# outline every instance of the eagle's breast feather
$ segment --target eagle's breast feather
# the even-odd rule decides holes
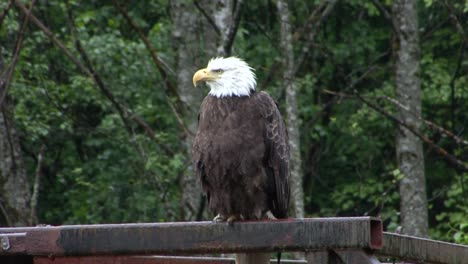
[[[261,219],[268,210],[277,218],[286,218],[289,201],[289,151],[286,128],[274,100],[266,92],[255,92],[248,96],[237,96],[217,97],[209,95],[205,98],[201,106],[199,116],[199,128],[193,143],[192,154],[195,170],[207,195],[209,207],[215,214],[228,215],[240,215],[245,219]]]

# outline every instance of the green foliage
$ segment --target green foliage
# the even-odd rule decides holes
[[[118,112],[89,76],[84,74],[35,26],[28,27],[9,93],[14,105],[14,118],[19,131],[28,173],[34,175],[37,154],[41,146],[46,146],[38,210],[40,222],[51,224],[142,222],[181,220],[180,179],[187,172],[189,161],[183,141],[185,137],[167,101],[166,88],[143,42],[109,1],[36,1],[34,12],[81,62],[71,25],[75,27],[75,34],[86,51],[96,71],[118,101],[148,123],[156,135],[152,140],[133,121],[127,129]],[[394,141],[394,123],[352,96],[355,91],[393,115],[397,106],[382,98],[393,97],[393,55],[395,43],[391,24],[369,0],[340,1],[320,28],[308,53],[303,57],[303,48],[307,43],[303,26],[321,1],[291,1],[296,59],[305,58],[296,75],[298,97],[306,211],[307,216],[340,216],[377,215],[383,218],[386,230],[393,231],[399,224],[399,202],[398,183],[402,177],[395,160]],[[425,0],[420,4],[422,109],[425,118],[450,130],[460,137],[464,136],[468,106],[467,51],[461,52],[463,39],[451,21],[446,7],[439,1]],[[459,171],[426,145],[425,153],[431,237],[468,245],[468,174]],[[233,49],[233,55],[245,58],[256,71],[259,85],[269,78],[264,88],[275,97],[284,109],[284,92],[281,82],[278,17],[273,1],[251,1],[246,4]],[[168,10],[170,1],[153,0],[136,2],[126,7],[130,15],[148,38],[169,72],[169,81],[174,78],[175,42],[171,37],[172,23]],[[5,17],[0,32],[0,54],[5,65],[10,64],[13,45],[23,17],[13,8]],[[466,159],[466,149],[440,133],[424,126],[424,133],[455,156]],[[451,1],[460,21],[466,21],[468,1]],[[392,0],[381,1],[390,12]],[[0,2],[0,11],[6,7],[7,1]],[[72,22],[66,13],[68,9],[72,10]],[[349,95],[340,96],[329,91]]]
[[[466,184],[468,180],[468,174],[464,173],[446,191],[447,197],[442,206],[448,209],[452,209],[449,211],[443,210],[435,216],[435,218],[439,224],[436,229],[431,230],[434,236],[439,237],[444,240],[453,241],[457,243],[468,244],[468,220],[467,216],[468,212],[466,189]]]

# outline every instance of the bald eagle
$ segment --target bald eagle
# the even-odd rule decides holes
[[[200,108],[198,130],[193,142],[192,157],[195,172],[199,178],[208,201],[208,206],[215,215],[214,221],[226,221],[230,223],[237,220],[248,220],[287,218],[290,194],[289,183],[289,149],[287,135],[287,131],[279,110],[273,99],[265,91],[257,92],[255,75],[252,68],[244,61],[235,57],[215,58],[210,61],[207,67],[196,72],[193,77],[193,82],[196,87],[199,82],[205,82],[210,89],[209,93],[204,99]]]

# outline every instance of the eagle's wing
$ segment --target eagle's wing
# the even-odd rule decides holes
[[[205,169],[205,164],[202,163],[203,148],[206,143],[206,138],[207,136],[198,129],[197,133],[193,140],[192,144],[191,155],[192,162],[194,166],[193,168],[197,179],[201,180],[202,187],[206,195],[207,199],[209,203],[210,198],[210,194],[209,190],[207,186],[207,180]],[[202,103],[200,109],[198,113],[197,118],[198,123],[199,123],[203,111],[206,111],[206,104],[207,98],[205,98]]]
[[[278,108],[274,100],[265,92],[258,92],[261,110],[261,113],[265,121],[265,134],[264,138],[266,149],[265,165],[268,178],[266,189],[270,202],[269,207],[270,210],[276,218],[286,218],[288,214],[290,195],[289,172],[289,150],[287,130]]]

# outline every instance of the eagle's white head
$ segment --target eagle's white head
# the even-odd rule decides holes
[[[195,86],[200,82],[204,81],[210,89],[209,94],[216,97],[237,96],[248,96],[255,90],[256,84],[255,75],[252,68],[244,61],[236,57],[229,57],[227,58],[214,58],[210,60],[207,67],[196,72],[193,77],[193,82]]]

